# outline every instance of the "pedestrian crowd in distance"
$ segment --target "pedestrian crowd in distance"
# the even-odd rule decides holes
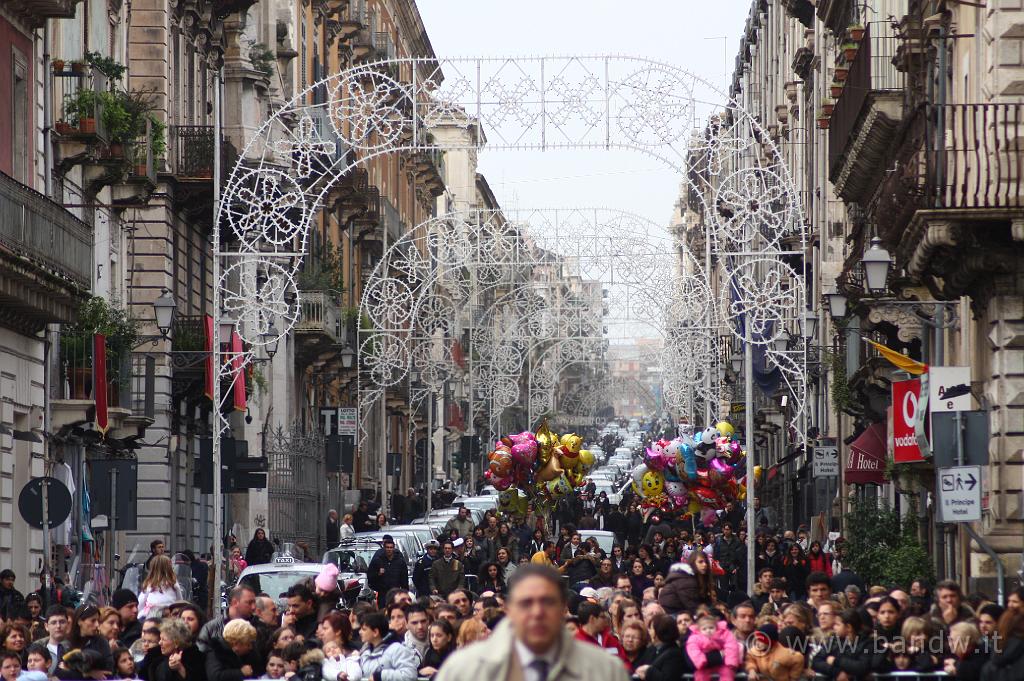
[[[814,677],[852,681],[895,671],[942,672],[970,681],[1024,680],[1024,588],[1011,590],[1004,609],[980,593],[963,594],[957,582],[866,585],[849,565],[842,540],[823,547],[804,530],[775,532],[762,525],[757,537],[756,584],[747,594],[744,509],[729,505],[710,526],[685,525],[652,514],[636,519],[636,506],[603,507],[597,496],[569,522],[550,528],[551,517],[533,514],[514,520],[489,511],[479,525],[461,508],[423,555],[410,566],[388,535],[367,566],[367,581],[377,598],[343,608],[337,566],[324,564],[316,578],[293,586],[284,594],[259,593],[243,582],[229,592],[226,612],[208,620],[203,608],[181,598],[167,555],[153,554],[140,595],[124,589],[114,592],[110,607],[47,605],[38,592],[22,598],[11,571],[0,572],[0,675],[4,681],[113,678],[152,681],[232,681],[291,678],[303,681],[411,681],[436,677],[441,681],[480,678],[490,664],[512,681],[561,681],[583,659],[599,681],[633,678],[648,681],[730,679],[741,672],[751,679],[791,680]],[[269,560],[267,531],[259,530],[245,553],[256,561]],[[531,644],[554,607],[559,632],[543,646]],[[613,532],[617,540],[608,553],[588,533],[591,521]],[[614,667],[592,667],[591,649],[603,651],[599,661],[614,660]],[[329,518],[342,534],[355,518]],[[386,532],[390,519],[380,515],[374,522]],[[554,579],[558,592],[542,591]]]

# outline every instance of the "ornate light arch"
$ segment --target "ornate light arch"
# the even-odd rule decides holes
[[[673,65],[635,57],[597,56],[389,60],[358,66],[316,82],[278,110],[251,138],[232,173],[218,205],[218,223],[230,237],[224,249],[220,229],[214,229],[214,315],[232,322],[248,348],[231,354],[229,365],[218,362],[226,376],[246,365],[255,350],[289,333],[298,316],[296,274],[307,247],[311,226],[331,187],[354,168],[377,156],[399,152],[434,153],[459,147],[436,145],[428,130],[439,122],[484,126],[489,148],[527,150],[591,149],[602,150],[626,149],[655,157],[675,170],[696,190],[719,253],[759,253],[774,259],[787,236],[803,241],[803,221],[797,193],[777,147],[754,118],[704,80]],[[374,343],[372,371],[383,378],[403,367],[401,339],[383,333]],[[394,325],[411,324],[420,309],[391,305]],[[691,133],[704,120],[720,121],[700,136]],[[483,136],[468,136],[467,149],[483,146]],[[407,297],[401,285],[378,293]],[[786,320],[799,319],[800,308],[780,313]],[[215,401],[220,402],[220,383],[214,382]],[[766,335],[753,341],[767,345],[772,339]],[[733,309],[726,318],[738,319]]]

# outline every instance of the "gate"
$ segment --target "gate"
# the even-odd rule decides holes
[[[314,556],[318,557],[323,550],[323,536],[327,511],[332,500],[328,497],[330,485],[326,470],[324,437],[318,431],[308,432],[300,426],[294,425],[287,431],[279,427],[267,435],[269,520],[268,527],[271,536],[283,542],[306,542]]]

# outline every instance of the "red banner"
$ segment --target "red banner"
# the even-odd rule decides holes
[[[214,321],[212,315],[205,315],[204,320],[205,342],[204,348],[207,354],[205,362],[205,395],[212,400],[214,392],[214,358],[213,351]]]
[[[243,349],[242,341],[237,332],[232,330],[231,339],[233,395],[233,405],[235,410],[244,412],[247,408],[245,377],[243,371],[243,361],[242,357]]]
[[[923,407],[920,399],[921,381],[917,377],[911,380],[892,382],[893,455],[894,463],[909,463],[920,462],[925,460],[918,443],[916,431],[916,425],[918,418],[918,410]]]
[[[106,355],[105,336],[101,334],[94,334],[93,343],[93,390],[96,408],[95,421],[97,430],[105,435],[109,427],[108,400],[108,391],[106,371]]]

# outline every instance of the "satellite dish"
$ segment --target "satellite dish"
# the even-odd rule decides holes
[[[22,490],[19,495],[18,504],[19,511],[24,521],[31,526],[37,529],[52,529],[61,525],[70,517],[72,506],[72,496],[67,487],[58,479],[51,477],[33,478]],[[43,489],[46,485],[47,516],[45,524],[43,517]]]

